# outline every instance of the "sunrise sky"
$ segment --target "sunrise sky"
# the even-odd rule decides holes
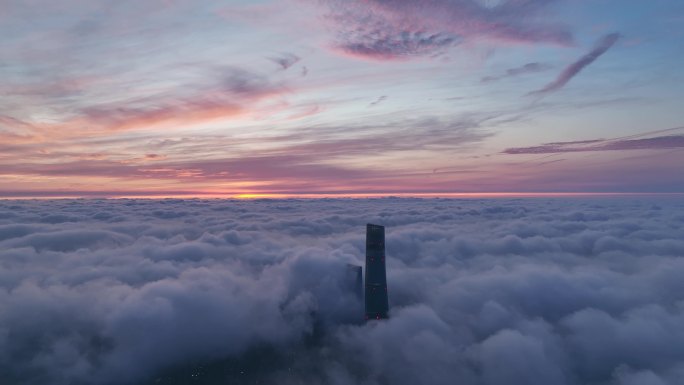
[[[123,196],[252,196],[487,193],[531,192],[552,193],[684,193],[684,3],[680,0],[281,0],[277,1],[85,0],[5,0],[0,5],[0,197]]]

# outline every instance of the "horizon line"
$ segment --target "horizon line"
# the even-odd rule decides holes
[[[142,199],[158,200],[171,199],[210,199],[243,200],[266,199],[356,199],[379,198],[442,198],[446,199],[511,198],[535,198],[610,197],[651,196],[684,196],[684,192],[398,192],[376,193],[301,193],[210,193],[186,192],[158,193],[153,192],[143,193],[124,192],[114,193],[103,193],[94,191],[75,194],[68,192],[32,192],[33,194],[25,192],[14,195],[0,195],[0,200],[48,200],[91,199],[95,200]]]

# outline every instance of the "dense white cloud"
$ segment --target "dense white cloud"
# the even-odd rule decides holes
[[[0,201],[0,373],[7,384],[169,384],[237,382],[335,384],[594,384],[599,385],[684,384],[684,204],[674,199],[616,198],[612,199],[505,199],[487,200],[408,199],[338,200],[114,200]],[[349,286],[346,263],[363,263],[365,227],[367,221],[386,225],[391,318],[384,322],[361,323],[362,305]]]

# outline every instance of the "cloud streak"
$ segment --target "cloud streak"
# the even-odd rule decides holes
[[[380,155],[389,156],[416,151],[441,151],[476,146],[491,135],[480,127],[497,118],[489,115],[469,116],[444,119],[430,117],[387,121],[377,125],[351,124],[343,126],[321,126],[301,127],[297,132],[267,137],[237,139],[224,136],[201,136],[162,140],[152,140],[143,146],[144,152],[155,156],[131,156],[126,154],[132,151],[137,154],[141,149],[126,150],[123,154],[109,153],[86,154],[75,152],[52,150],[42,153],[40,148],[16,146],[11,151],[24,153],[26,160],[21,163],[4,164],[0,175],[23,175],[66,178],[109,178],[129,185],[131,181],[158,181],[164,185],[176,181],[190,184],[201,194],[204,185],[222,181],[224,193],[237,193],[248,187],[255,190],[323,191],[356,191],[400,188],[394,184],[406,179],[405,175],[417,170],[400,167],[390,170],[346,163],[346,159],[371,157]],[[266,148],[253,148],[267,143]],[[210,156],[198,156],[199,151]],[[179,189],[169,186],[169,191]]]
[[[482,83],[487,83],[497,81],[503,79],[517,76],[526,74],[542,72],[552,68],[550,65],[536,62],[531,62],[533,63],[528,63],[522,66],[508,69],[503,74],[483,77],[481,80]]]
[[[385,101],[388,97],[389,96],[383,95],[368,104],[368,107],[374,107]]]
[[[52,139],[80,137],[85,133],[89,135],[106,135],[116,132],[136,130],[148,130],[163,127],[170,128],[196,124],[218,119],[235,117],[247,114],[258,109],[257,105],[268,98],[274,99],[286,93],[284,85],[260,74],[235,67],[221,68],[217,76],[204,84],[193,84],[186,87],[173,90],[172,95],[158,94],[142,98],[134,98],[113,103],[93,104],[73,110],[67,117],[50,121],[24,121],[9,117],[0,118],[0,124],[4,124],[16,131],[20,131],[31,138]]]
[[[590,51],[579,59],[568,66],[559,74],[555,80],[538,90],[530,92],[528,95],[541,95],[551,93],[562,89],[569,81],[580,73],[584,69],[608,51],[617,41],[620,37],[620,34],[616,33],[611,33],[601,38]]]
[[[669,135],[667,136],[659,136],[647,138],[632,139],[596,140],[565,142],[549,143],[537,146],[514,148],[508,148],[502,152],[506,154],[550,154],[563,153],[584,152],[607,151],[653,150],[663,150],[684,148],[684,135]]]

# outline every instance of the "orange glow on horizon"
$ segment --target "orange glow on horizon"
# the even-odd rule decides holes
[[[148,194],[142,193],[118,194],[114,193],[108,194],[95,192],[89,195],[81,194],[33,196],[12,196],[0,197],[0,200],[23,199],[160,199],[237,199],[242,200],[265,199],[315,199],[328,198],[351,199],[378,198],[436,198],[459,199],[486,199],[509,198],[561,198],[602,197],[661,196],[682,197],[684,193],[654,193],[632,192],[479,192],[457,193],[237,193],[190,192],[179,194]]]

